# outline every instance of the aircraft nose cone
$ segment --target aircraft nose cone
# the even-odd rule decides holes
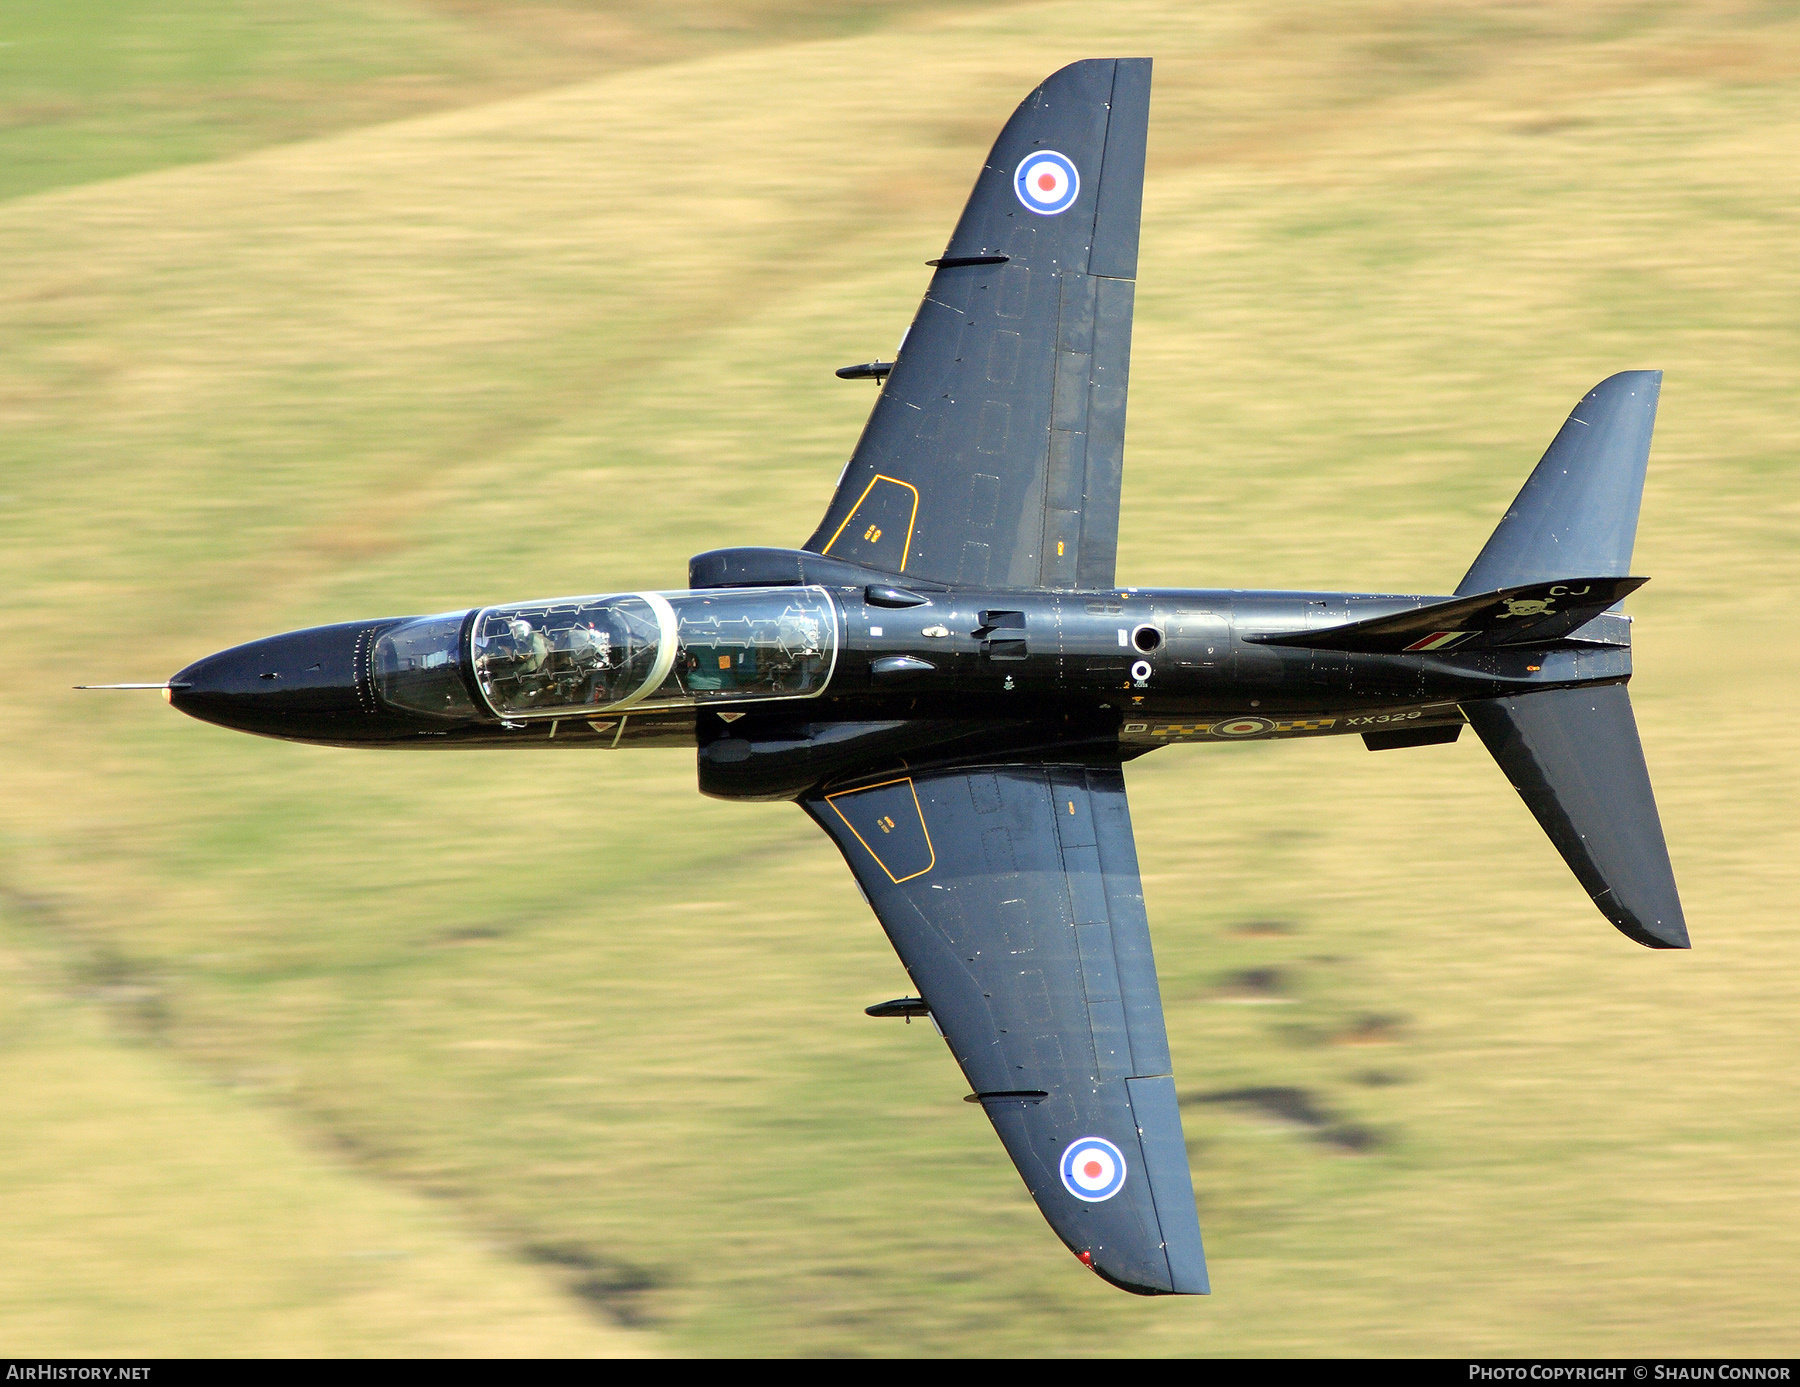
[[[244,731],[282,737],[309,738],[323,736],[378,713],[379,706],[369,679],[369,657],[379,633],[390,622],[359,622],[303,629],[229,648],[195,662],[173,677],[168,700],[176,709],[200,720]]]

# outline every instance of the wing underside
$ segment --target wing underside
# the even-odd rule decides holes
[[[824,518],[804,548],[882,569],[946,582],[1025,587],[1107,587],[1113,583],[1151,63],[1147,58],[1081,61],[1054,74],[1016,110],[985,163]]]
[[[1161,1008],[1122,773],[1118,766],[1001,765],[899,776],[804,798],[804,808],[837,842],[989,1118],[1049,1223],[1077,1255],[1114,1284],[1143,1294],[1207,1292],[1207,1275]]]

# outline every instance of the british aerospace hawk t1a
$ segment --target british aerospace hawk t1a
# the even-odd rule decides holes
[[[694,745],[701,793],[731,799],[796,802],[839,847],[918,990],[869,1013],[931,1017],[1046,1218],[1081,1261],[1115,1285],[1139,1293],[1206,1293],[1208,1282],[1121,765],[1166,744],[1359,734],[1374,751],[1449,743],[1471,723],[1607,919],[1641,945],[1679,949],[1689,943],[1629,700],[1630,620],[1617,607],[1644,580],[1628,573],[1661,375],[1639,370],[1610,377],[1582,399],[1451,596],[1119,587],[1114,573],[1151,62],[1121,59],[1076,62],[1030,93],[995,142],[895,359],[840,371],[881,381],[873,411],[817,528],[799,549],[725,548],[694,557],[685,590],[607,593],[330,625],[274,636],[200,659],[167,682],[168,700],[195,718],[262,735],[347,747],[594,749]]]

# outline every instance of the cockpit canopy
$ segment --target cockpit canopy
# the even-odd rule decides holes
[[[458,611],[413,619],[389,630],[378,639],[371,661],[372,679],[383,701],[406,711],[459,720],[473,720],[481,716],[464,678],[463,633],[470,612]]]
[[[452,718],[478,716],[463,675],[467,668],[493,714],[511,719],[815,696],[824,690],[836,661],[837,627],[833,603],[822,587],[768,589],[732,589],[578,597],[513,605],[416,619],[383,635],[373,660],[376,685],[385,700],[407,710]]]

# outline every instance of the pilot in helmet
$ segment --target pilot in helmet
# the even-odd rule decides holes
[[[523,618],[515,617],[508,622],[508,630],[513,643],[517,665],[515,673],[523,675],[534,673],[546,663],[549,652],[549,645],[544,635]]]

